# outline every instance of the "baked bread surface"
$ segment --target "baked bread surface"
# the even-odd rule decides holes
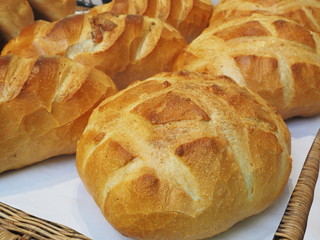
[[[17,36],[22,28],[27,25],[32,23],[34,20],[34,16],[31,8],[27,0],[0,0],[0,48],[8,41],[13,38]]]
[[[102,102],[93,112],[77,147],[77,170],[86,187],[107,219],[120,233],[135,239],[163,239],[170,240],[206,238],[226,230],[239,221],[247,217],[260,212],[270,205],[280,194],[286,183],[291,169],[290,146],[290,134],[281,117],[273,112],[271,108],[263,99],[226,77],[217,77],[199,73],[179,72],[177,73],[161,73],[142,82],[134,83],[124,90]]]
[[[105,74],[95,69],[83,66],[64,57],[50,56],[44,56],[37,58],[23,58],[15,56],[1,56],[0,61],[0,127],[1,131],[0,140],[0,172],[18,168],[38,162],[53,156],[75,153],[76,144],[86,125],[89,116],[94,107],[105,98],[114,94],[117,90],[111,79]]]
[[[210,0],[124,0],[114,0],[107,4],[99,5],[90,10],[90,13],[94,15],[104,12],[109,12],[115,14],[135,14],[148,16],[153,18],[157,18],[168,23],[177,29],[185,38],[187,42],[191,42],[195,38],[207,27],[212,13],[213,6]]]
[[[217,26],[221,23],[225,21],[225,19],[235,19],[242,16],[249,16],[254,13],[258,13],[268,15],[277,15],[285,17],[295,21],[303,25],[311,30],[316,32],[320,32],[320,1],[316,0],[220,0],[216,7],[209,24]]]
[[[202,33],[198,38],[194,40],[178,58],[174,69],[179,70],[183,69],[191,71],[209,72],[220,75],[226,75],[232,78],[240,84],[249,88],[257,93],[269,102],[282,117],[286,119],[296,116],[311,116],[320,113],[320,58],[319,54],[320,36],[302,25],[283,17],[275,16],[267,16],[259,14],[255,14],[251,16],[228,20],[218,26],[211,26]]]
[[[177,56],[186,45],[185,40],[176,29],[158,19],[148,17],[139,15],[115,15],[108,13],[103,13],[93,16],[87,14],[71,16],[62,20],[51,23],[43,21],[38,21],[24,29],[19,36],[8,43],[2,51],[2,55],[9,54],[14,54],[26,57],[32,57],[45,54],[56,55],[63,55],[72,59],[85,65],[92,66],[108,74],[114,81],[119,89],[125,88],[132,82],[136,80],[143,80],[159,72],[166,71],[171,71],[174,62]]]

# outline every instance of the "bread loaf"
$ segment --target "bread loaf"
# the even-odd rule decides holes
[[[185,51],[178,57],[175,69],[183,69],[191,71],[198,71],[209,72],[220,75],[226,75],[232,78],[240,84],[256,92],[274,106],[284,119],[296,116],[311,116],[320,113],[320,58],[319,53],[320,39],[319,34],[312,32],[298,23],[282,17],[254,14],[251,16],[228,20],[218,26],[211,26],[187,47]]]
[[[75,13],[76,9],[76,0],[28,0],[34,12],[37,19],[42,19],[50,21],[54,21]]]
[[[200,73],[180,72],[159,74],[144,81],[133,84],[126,89],[102,102],[93,112],[77,147],[77,167],[80,177],[107,219],[119,232],[134,239],[171,240],[186,240],[206,238],[224,231],[240,220],[260,212],[270,205],[280,194],[286,183],[291,169],[290,146],[290,134],[284,122],[262,98],[237,84],[232,80],[224,76],[216,77]]]
[[[191,42],[195,38],[207,27],[212,12],[213,6],[210,0],[165,0],[167,1],[159,0],[112,0],[110,3],[96,6],[89,12],[93,15],[104,12],[110,12],[114,14],[136,14],[148,16],[154,18],[158,18],[163,21],[168,23],[177,29],[185,38],[187,42]]]
[[[105,74],[93,68],[85,67],[66,58],[55,56],[44,56],[37,58],[22,58],[15,56],[1,56],[0,61],[0,127],[1,131],[0,140],[0,172],[25,166],[58,155],[75,153],[77,141],[82,133],[92,110],[103,99],[114,94],[117,90],[110,78]]]
[[[176,57],[187,44],[179,32],[171,26],[157,19],[146,17],[139,15],[115,15],[108,13],[102,13],[94,16],[88,14],[72,16],[53,23],[49,23],[44,21],[39,21],[24,29],[18,37],[9,42],[3,50],[1,54],[15,54],[27,57],[38,56],[44,54],[63,55],[83,64],[96,67],[96,68],[105,72],[114,80],[119,89],[123,89],[135,80],[142,80],[147,78],[158,72],[171,70]]]
[[[31,8],[27,0],[10,0],[12,1],[4,0],[0,0],[0,50],[7,41],[17,36],[22,28],[27,25],[34,21],[34,16]]]
[[[212,25],[218,26],[222,23],[227,20],[235,19],[242,16],[249,16],[255,13],[263,14],[268,15],[277,15],[285,17],[298,22],[302,24],[311,30],[316,32],[320,32],[320,0],[220,0],[215,9],[214,13],[210,21],[211,26]]]

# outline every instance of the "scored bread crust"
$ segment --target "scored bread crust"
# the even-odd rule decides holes
[[[244,16],[249,16],[255,13],[270,15],[277,15],[285,17],[298,22],[311,30],[316,32],[320,32],[320,1],[316,0],[221,0],[217,5],[213,14],[210,21],[210,25],[218,26],[222,22],[226,20],[235,19]]]
[[[9,54],[15,54],[26,57],[38,56],[44,54],[59,55],[63,55],[83,64],[95,67],[100,70],[108,74],[114,81],[119,89],[125,88],[132,82],[136,80],[142,80],[155,74],[162,71],[171,71],[174,62],[176,57],[182,50],[186,46],[186,42],[179,32],[171,26],[157,19],[139,15],[115,15],[108,13],[103,13],[93,16],[86,14],[73,16],[51,23],[43,21],[38,21],[24,29],[20,35],[8,43],[2,51],[2,55]]]
[[[240,84],[254,91],[267,100],[284,119],[296,116],[311,116],[320,113],[320,57],[319,53],[320,35],[289,19],[277,16],[267,16],[259,14],[254,14],[251,16],[228,20],[218,26],[211,26],[187,47],[177,58],[174,69],[179,70],[200,71],[226,75],[232,78]]]
[[[83,135],[78,143],[76,156],[78,172],[87,189],[94,199],[108,221],[122,234],[137,239],[167,240],[192,239],[200,239],[212,236],[226,230],[239,221],[247,217],[260,212],[270,205],[280,194],[288,179],[291,169],[290,146],[290,134],[284,122],[262,98],[237,84],[232,80],[226,77],[187,72],[159,74],[144,81],[132,84],[126,89],[104,101],[93,111]]]
[[[27,25],[32,23],[34,20],[34,16],[31,8],[27,0],[13,0],[9,1],[1,1],[0,4],[0,45],[4,45],[4,43],[17,36],[22,28]]]
[[[18,168],[38,162],[53,156],[75,153],[76,144],[86,125],[89,116],[95,106],[105,98],[117,92],[115,85],[107,75],[95,69],[83,66],[67,58],[55,56],[44,56],[37,58],[23,58],[15,56],[2,56],[0,60],[0,127],[1,131],[0,140],[0,172]]]
[[[50,21],[54,21],[69,16],[67,15],[75,14],[76,10],[76,0],[28,0],[34,12],[37,19],[42,19]]]
[[[107,4],[99,5],[90,10],[90,14],[95,15],[104,12],[109,12],[115,14],[136,14],[148,16],[153,18],[157,18],[173,26],[183,35],[187,42],[191,42],[195,38],[207,27],[210,19],[213,8],[213,6],[210,0],[129,0],[114,0]]]

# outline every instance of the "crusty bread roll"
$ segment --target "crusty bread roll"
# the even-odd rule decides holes
[[[221,0],[216,7],[213,15],[210,21],[212,25],[218,26],[227,19],[235,19],[242,16],[249,16],[254,13],[257,13],[269,15],[278,15],[289,18],[298,22],[302,24],[308,28],[313,31],[320,32],[320,0]]]
[[[224,231],[240,220],[260,212],[270,205],[280,194],[286,183],[291,169],[290,146],[290,134],[284,122],[262,98],[237,84],[227,77],[216,77],[200,73],[180,72],[178,73],[162,73],[141,82],[134,83],[124,90],[104,101],[95,109],[77,146],[77,168],[81,179],[107,219],[119,232],[134,239],[171,240],[188,240],[205,238]]]
[[[82,133],[92,109],[103,99],[116,93],[115,85],[107,75],[95,69],[83,66],[67,58],[55,56],[44,56],[37,58],[22,58],[15,56],[1,56],[0,61],[0,127],[1,131],[0,138],[0,172],[21,167],[58,155],[75,153],[77,141]]]
[[[9,40],[17,36],[22,28],[27,25],[32,23],[34,20],[34,16],[31,8],[27,0],[10,0],[12,1],[4,0],[0,0],[0,48]]]
[[[42,19],[50,21],[54,21],[75,13],[76,9],[76,0],[28,0],[34,12],[37,19]]]
[[[114,14],[138,14],[148,16],[153,18],[157,18],[170,24],[178,30],[185,38],[187,42],[191,42],[195,38],[207,27],[212,12],[213,6],[210,0],[124,0],[112,0],[110,3],[96,6],[89,12],[93,15],[104,12],[110,12]]]
[[[193,71],[209,72],[220,75],[226,75],[243,85],[256,92],[270,103],[285,119],[296,116],[311,116],[320,113],[320,57],[319,52],[320,36],[295,22],[282,17],[253,14],[252,16],[229,20],[218,26],[210,27],[187,47],[185,51],[178,57],[175,68],[177,71],[182,69]]]
[[[179,32],[171,26],[158,19],[151,18],[139,15],[115,15],[108,13],[102,13],[94,16],[87,14],[72,16],[56,22],[50,23],[43,21],[39,21],[24,29],[19,36],[8,43],[3,50],[1,54],[15,54],[27,57],[36,56],[44,54],[52,54],[63,55],[83,64],[96,67],[96,68],[105,72],[114,80],[119,89],[123,89],[135,80],[142,80],[162,71],[170,71],[172,67],[176,57],[187,44]]]

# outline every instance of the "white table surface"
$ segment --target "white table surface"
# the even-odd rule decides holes
[[[26,168],[0,174],[0,201],[39,217],[68,226],[95,240],[128,240],[112,228],[102,215],[99,209],[84,187],[76,172],[74,156],[63,156],[50,159]],[[306,156],[317,132],[320,127],[320,115],[310,118],[299,118],[288,120],[287,124],[292,135],[292,147],[293,169],[287,185],[281,197],[270,207],[262,213],[256,216],[251,217],[237,224],[226,232],[210,239],[213,240],[248,240],[271,240],[277,228],[289,198],[296,183]],[[308,225],[304,240],[312,240],[319,239],[320,233],[320,184],[317,184],[315,192],[315,198],[310,212]],[[101,3],[98,0],[92,2]]]

